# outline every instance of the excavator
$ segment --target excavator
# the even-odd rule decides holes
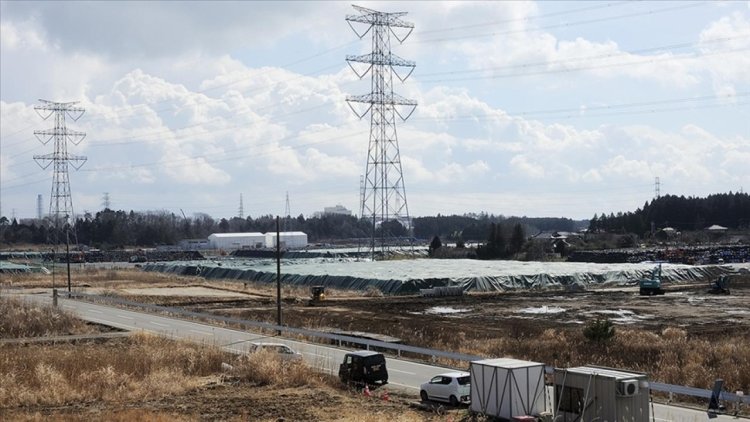
[[[714,282],[710,284],[710,289],[706,292],[709,294],[730,295],[729,284],[729,277],[726,275],[720,275]]]
[[[666,292],[661,288],[661,281],[662,265],[660,262],[657,267],[655,267],[651,274],[651,278],[643,278],[639,280],[639,289],[640,295],[645,296],[658,295],[662,295]]]

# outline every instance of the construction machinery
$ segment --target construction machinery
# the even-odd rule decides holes
[[[311,298],[308,303],[309,306],[313,306],[321,301],[325,300],[325,286],[312,286],[310,290],[311,294]]]
[[[730,279],[727,275],[721,275],[714,281],[710,285],[710,289],[706,292],[709,294],[713,294],[730,295],[729,284]]]
[[[660,262],[657,267],[655,267],[651,274],[650,278],[643,278],[639,280],[639,287],[640,295],[645,296],[658,295],[662,295],[665,293],[661,286],[661,281],[662,265]]]

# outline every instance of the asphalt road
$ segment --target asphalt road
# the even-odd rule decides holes
[[[73,300],[59,298],[59,306],[79,315],[82,319],[126,330],[149,332],[173,338],[194,341],[199,343],[218,346],[232,352],[241,353],[247,352],[251,341],[270,341],[284,343],[302,354],[308,364],[321,370],[336,374],[346,350],[280,338],[266,336],[189,321],[138,312]],[[389,385],[397,386],[414,393],[416,399],[418,395],[419,385],[435,375],[448,370],[447,368],[392,358],[388,358]],[[677,421],[696,422],[709,420],[706,412],[674,406],[654,404],[652,420],[656,422]],[[51,298],[47,295],[27,295],[27,299],[50,304]],[[710,420],[717,421],[733,421],[749,419],[722,415]]]

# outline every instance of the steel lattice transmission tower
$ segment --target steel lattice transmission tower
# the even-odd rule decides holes
[[[41,104],[34,107],[38,114],[45,120],[54,115],[56,125],[51,129],[33,131],[36,136],[42,144],[47,144],[54,139],[54,153],[42,155],[34,155],[34,159],[44,170],[53,165],[53,178],[50,199],[50,217],[57,233],[62,226],[70,223],[73,216],[73,208],[69,178],[68,165],[73,166],[77,171],[85,162],[87,157],[68,154],[68,142],[78,145],[85,137],[85,132],[70,130],[66,127],[66,116],[76,122],[86,110],[76,106],[77,102],[60,103],[40,99]]]
[[[403,83],[415,69],[415,62],[401,58],[391,52],[391,35],[401,44],[413,32],[414,24],[401,19],[407,12],[385,13],[357,6],[353,6],[359,14],[346,16],[346,21],[360,39],[371,33],[372,52],[364,55],[346,55],[347,62],[356,75],[361,79],[369,73],[371,77],[371,92],[365,95],[347,96],[346,101],[358,117],[362,118],[370,112],[370,132],[367,162],[361,197],[362,216],[372,220],[371,252],[373,256],[376,248],[376,238],[380,237],[380,247],[384,251],[395,236],[387,228],[389,222],[400,222],[410,234],[411,227],[396,129],[396,118],[406,121],[414,111],[417,105],[416,101],[404,98],[393,91],[394,75]],[[359,113],[351,103],[361,103],[367,105],[363,112]],[[366,30],[359,32],[352,23],[367,25]],[[365,70],[357,70],[362,65],[366,65]],[[402,36],[397,35],[399,30],[403,32]]]

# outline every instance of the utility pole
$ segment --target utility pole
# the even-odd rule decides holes
[[[280,227],[279,216],[277,216],[276,221],[276,254],[277,276],[277,325],[281,327],[282,323],[281,296],[281,278],[280,259],[281,255],[280,242]],[[280,335],[281,334],[280,329],[277,333]]]
[[[34,131],[35,136],[44,145],[54,140],[54,153],[42,155],[33,155],[34,159],[41,168],[46,169],[51,165],[53,166],[53,178],[50,199],[50,216],[54,228],[53,233],[53,243],[56,247],[59,242],[60,229],[65,228],[67,232],[72,228],[71,220],[74,216],[68,169],[69,165],[78,170],[86,161],[87,157],[68,154],[68,142],[78,145],[85,137],[85,133],[68,129],[66,125],[66,116],[76,122],[83,114],[86,109],[76,106],[77,102],[54,102],[40,99],[41,104],[35,106],[34,108],[39,116],[45,120],[55,115],[55,128]]]
[[[70,242],[69,235],[70,231],[67,227],[65,232],[66,236],[66,258],[67,274],[67,278],[68,298],[72,297],[71,296],[71,284],[70,261],[70,253],[69,246]]]
[[[394,241],[393,236],[387,228],[389,222],[401,223],[411,234],[411,221],[409,215],[396,129],[396,115],[404,122],[411,116],[417,105],[416,101],[405,98],[393,92],[393,75],[403,82],[410,76],[416,66],[415,62],[401,58],[391,52],[391,34],[401,44],[414,30],[414,24],[401,19],[407,12],[385,13],[358,6],[352,6],[359,14],[346,16],[346,20],[351,28],[361,40],[371,32],[372,52],[364,55],[346,55],[347,63],[360,79],[371,73],[371,92],[363,95],[347,96],[346,101],[360,119],[370,113],[370,130],[368,154],[361,205],[362,215],[371,220],[371,258],[375,257],[377,229],[380,228],[380,247],[382,252],[386,251],[388,241]],[[353,103],[365,104],[366,108],[360,113],[354,108]],[[364,32],[357,31],[352,23],[366,25]],[[352,63],[368,65],[363,71],[358,71]],[[400,37],[394,29],[406,31]],[[397,69],[402,69],[403,76]]]

